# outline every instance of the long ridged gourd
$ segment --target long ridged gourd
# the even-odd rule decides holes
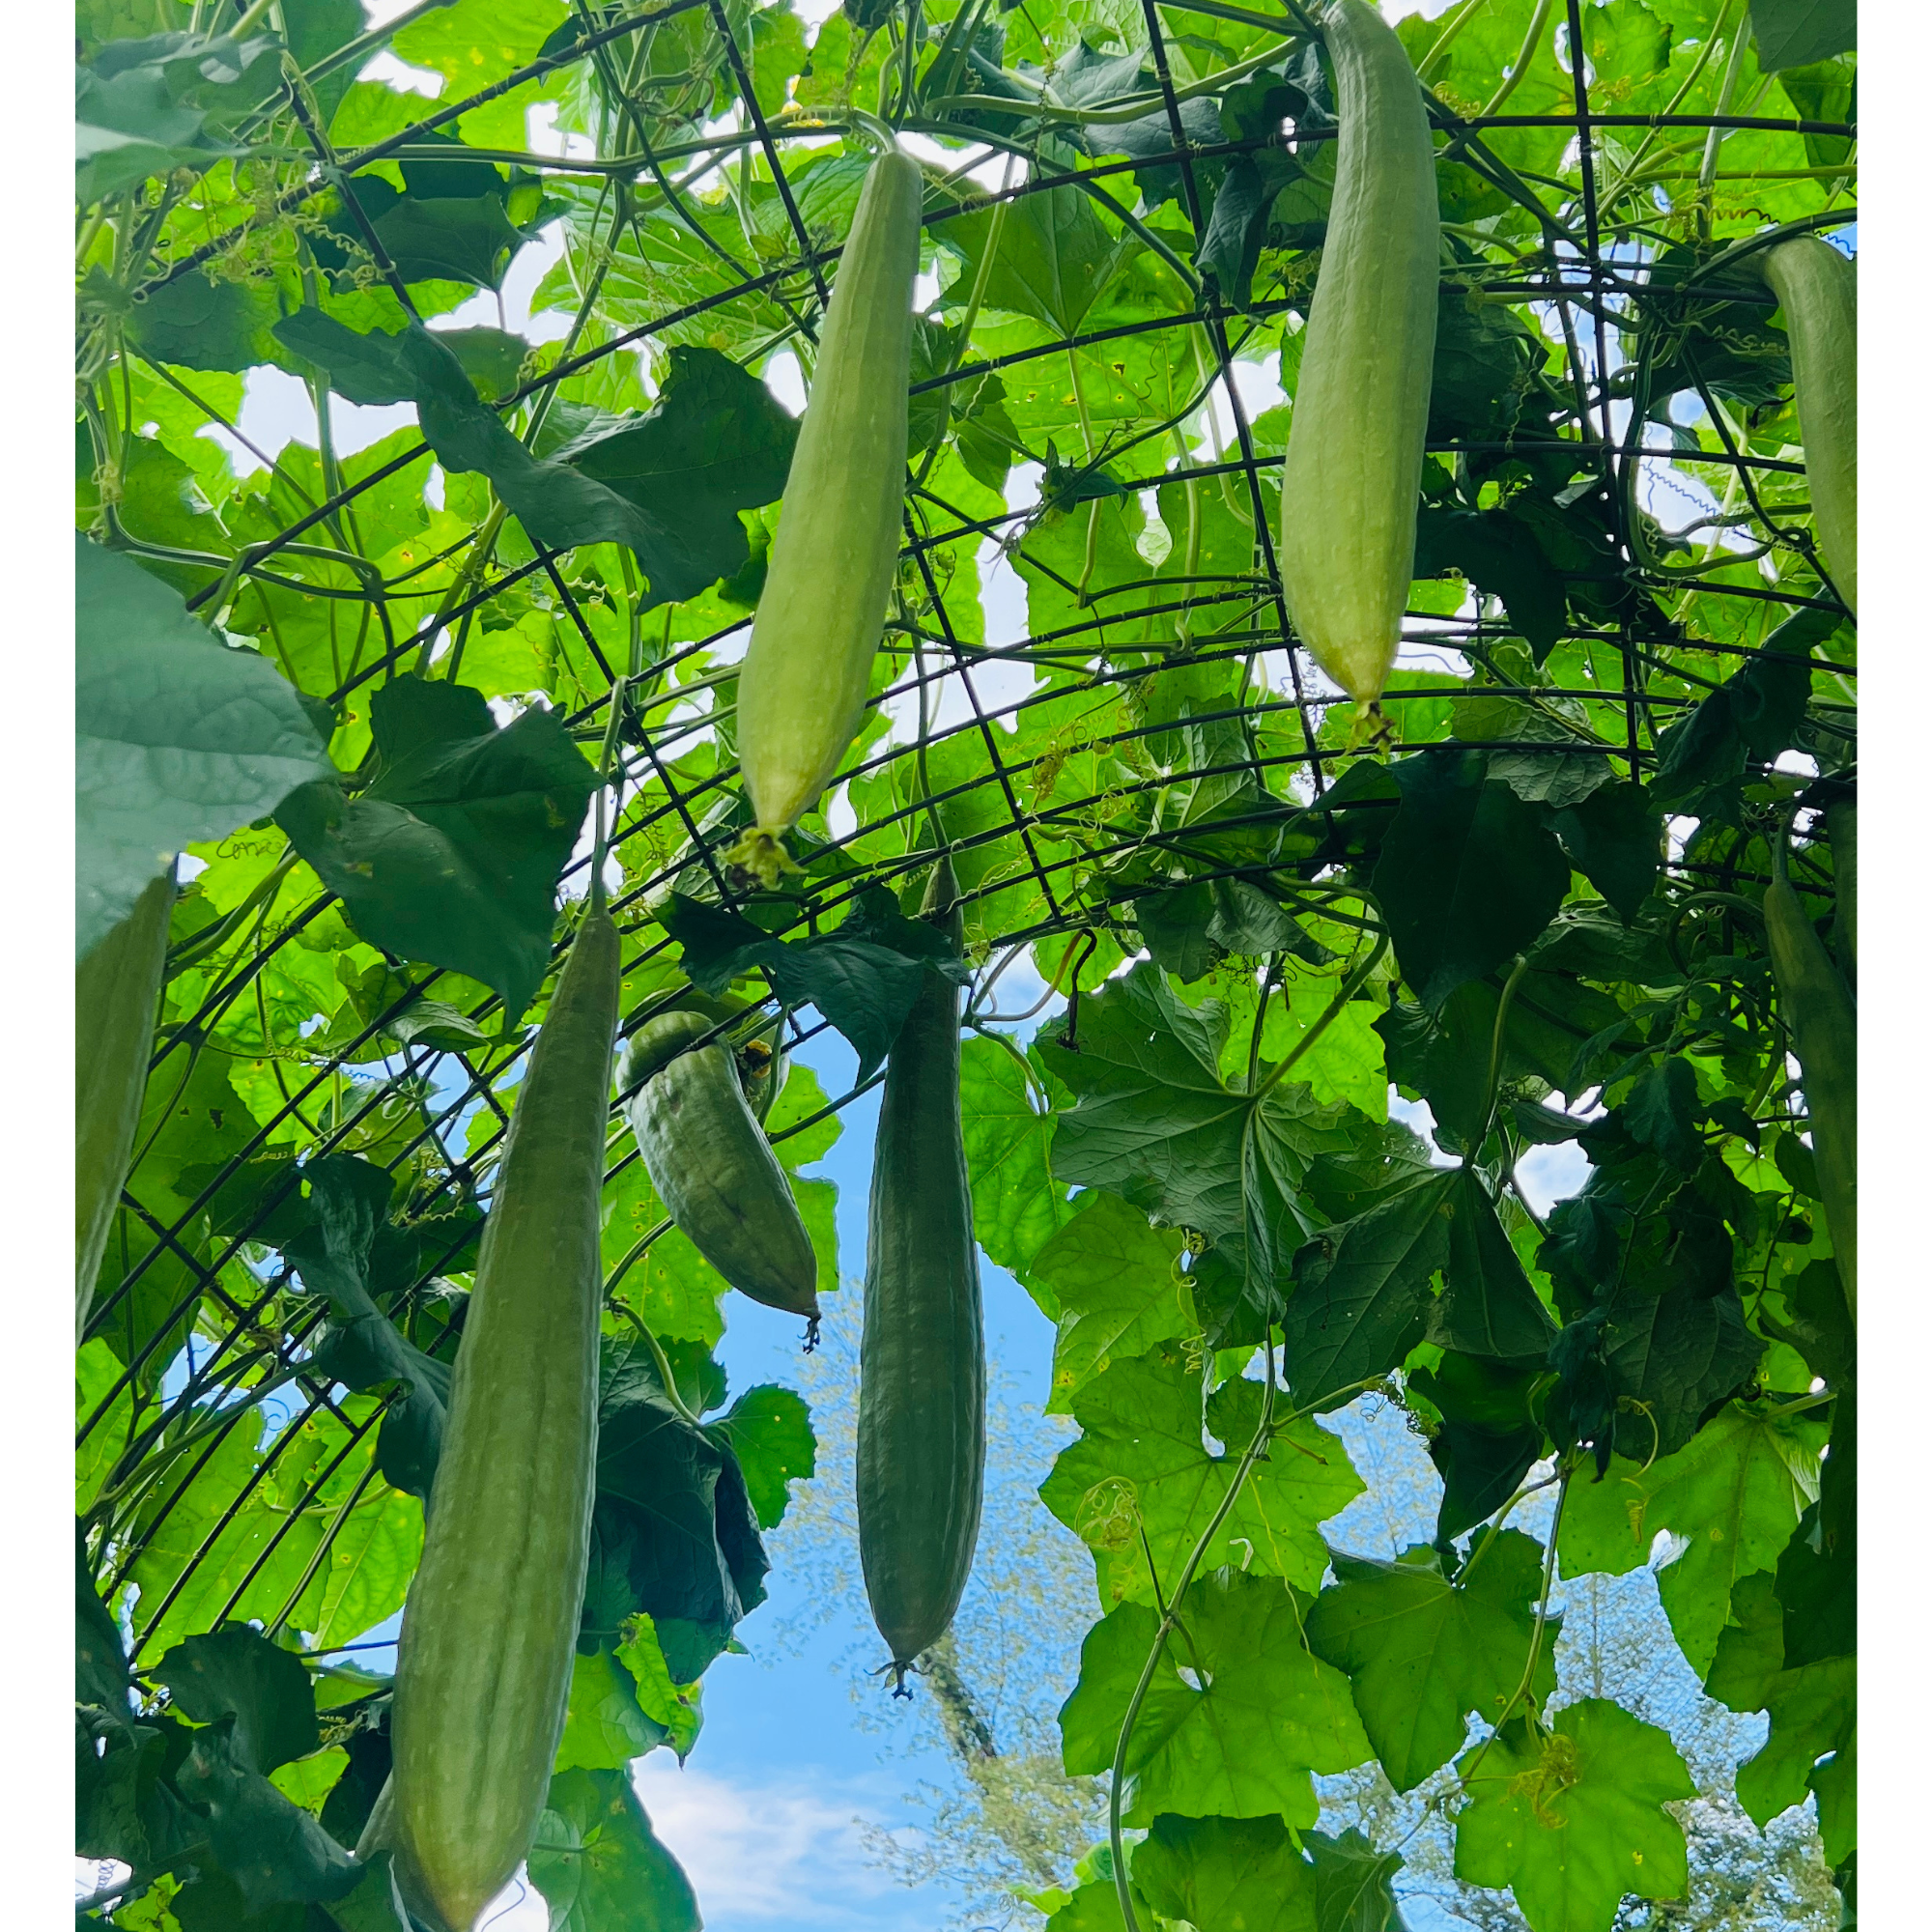
[[[863,1573],[874,1620],[889,1645],[899,1690],[907,1667],[948,1629],[970,1573],[980,1517],[985,1439],[985,1378],[980,1293],[961,1121],[958,993],[952,982],[929,967],[922,991],[890,1052],[876,1138],[870,1204],[857,1448],[857,1502]],[[941,860],[925,894],[924,914],[944,917],[956,946],[962,927],[951,864]]]
[[[85,1329],[104,1251],[128,1168],[141,1113],[164,969],[175,888],[172,866],[143,891],[128,917],[111,929],[76,966],[75,1081],[76,1345]]]
[[[1331,213],[1307,324],[1284,469],[1279,567],[1293,629],[1326,673],[1364,706],[1378,700],[1395,661],[1413,568],[1417,512],[1435,354],[1439,240],[1437,189],[1431,136],[1414,69],[1394,32],[1365,0],[1333,0],[1321,20],[1336,80],[1340,132]]]
[[[618,1081],[620,1093],[642,1081],[625,1109],[653,1185],[677,1227],[731,1286],[764,1305],[817,1321],[816,1258],[782,1170],[751,1109],[729,1046],[715,1037],[716,1022],[699,1011],[673,1011],[644,1025],[627,1048]]]
[[[895,148],[876,158],[866,181],[826,312],[813,382],[781,501],[780,519],[739,683],[737,751],[757,823],[730,857],[773,882],[785,867],[779,838],[819,797],[861,726],[894,578],[906,483],[912,291],[918,269],[923,188],[919,164]]]
[[[584,1586],[595,1476],[601,1286],[599,1204],[619,993],[618,939],[608,914],[590,914],[577,934],[514,1106],[469,1299],[420,1564],[410,1589],[400,1639],[392,1723],[394,1753],[388,1836],[412,1908],[430,1907],[450,1932],[466,1932],[525,1859],[541,1815],[565,1715]]]
[[[1854,613],[1857,610],[1857,272],[1853,263],[1824,241],[1809,235],[1787,240],[1766,251],[1761,272],[1783,309],[1793,364],[1794,395],[1803,441],[1817,541],[1833,582]]]
[[[1857,1274],[1857,1158],[1858,1114],[1857,1012],[1853,1000],[1789,881],[1778,875],[1766,891],[1763,902],[1768,943],[1781,1011],[1801,1071],[1821,1200],[1848,1311],[1856,1324]]]

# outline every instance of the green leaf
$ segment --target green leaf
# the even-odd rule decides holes
[[[1760,1828],[1821,1785],[1820,1760],[1853,1750],[1857,1725],[1857,1659],[1847,1656],[1780,1672],[1766,1686],[1765,1706],[1770,1716],[1770,1733],[1760,1750],[1739,1768],[1736,1784],[1738,1802]]]
[[[665,1730],[667,1739],[681,1762],[688,1756],[702,1727],[701,1687],[696,1684],[681,1685],[673,1682],[650,1615],[640,1612],[627,1627],[630,1633],[614,1653],[634,1683],[637,1699],[645,1716]]]
[[[1314,1825],[1319,1809],[1310,1776],[1350,1770],[1372,1755],[1341,1674],[1315,1657],[1304,1644],[1296,1597],[1280,1580],[1225,1571],[1193,1582],[1180,1604],[1183,1635],[1171,1635],[1139,1715],[1126,1758],[1123,1819],[1144,1826],[1164,1811],[1186,1817],[1254,1818],[1278,1815],[1299,1831]],[[1082,1647],[1080,1681],[1060,1713],[1065,1770],[1074,1776],[1108,1772],[1124,1714],[1153,1645],[1160,1616],[1151,1605],[1126,1602],[1091,1630]]]
[[[1857,48],[1857,8],[1854,0],[1750,0],[1750,22],[1760,69],[1767,73],[1809,65]]]
[[[745,1392],[724,1416],[706,1426],[706,1433],[728,1446],[739,1466],[760,1530],[777,1528],[787,1507],[790,1482],[810,1479],[815,1471],[816,1441],[807,1402],[793,1390],[774,1385],[758,1385]]]
[[[335,784],[307,785],[287,799],[276,815],[298,849],[344,902],[361,936],[387,952],[469,975],[500,993],[508,1025],[523,1013],[549,970],[557,884],[575,844],[596,776],[554,712],[535,707],[495,731],[480,695],[464,688],[475,714],[417,717],[425,685],[410,674],[384,687],[371,700],[371,724],[384,766],[373,783],[353,798]]]
[[[1638,1077],[1624,1105],[1623,1120],[1633,1137],[1688,1173],[1694,1173],[1703,1161],[1704,1147],[1695,1123],[1699,1103],[1694,1070],[1687,1060],[1671,1055],[1653,1064]]]
[[[1318,1106],[1304,1084],[1282,1081],[1252,1094],[1228,1088],[1218,1072],[1228,1010],[1211,999],[1197,1009],[1181,1005],[1153,962],[1144,960],[1081,1004],[1077,1052],[1066,1047],[1064,1019],[1041,1030],[1035,1051],[1076,1097],[1073,1109],[1059,1115],[1052,1150],[1053,1172],[1063,1180],[1111,1189],[1169,1226],[1187,1228],[1211,1237],[1243,1235],[1260,1272],[1278,1277],[1317,1218],[1300,1199],[1299,1188],[1317,1155],[1351,1151],[1362,1117],[1345,1105]]]
[[[699,1932],[701,1922],[693,1891],[679,1864],[656,1839],[624,1770],[568,1770],[554,1776],[528,1859],[529,1879],[549,1903],[551,1932]]]
[[[1050,1292],[1061,1312],[1047,1412],[1069,1413],[1073,1394],[1117,1361],[1144,1354],[1157,1344],[1198,1332],[1185,1277],[1179,1272],[1180,1236],[1151,1227],[1143,1211],[1103,1191],[1092,1189],[1081,1197],[1085,1208],[1039,1250],[1028,1274]]]
[[[165,1774],[178,1767],[188,1747],[188,1729],[164,1716],[156,1722],[128,1724],[116,1720],[101,1726],[76,1726],[74,1845],[78,1857],[118,1860],[144,1875],[167,1866],[184,1853],[206,1844],[205,1822],[184,1804]]]
[[[1455,570],[1482,592],[1500,599],[1514,627],[1542,660],[1568,627],[1568,609],[1563,581],[1552,569],[1532,529],[1503,509],[1424,508],[1419,515],[1414,575],[1418,579],[1435,578]],[[1567,755],[1539,761],[1561,770],[1576,761]]]
[[[1055,1114],[1035,1102],[1033,1089],[1015,1052],[994,1039],[975,1037],[962,1043],[960,1083],[964,1147],[972,1189],[975,1238],[992,1262],[1026,1280],[1033,1261],[1049,1239],[1072,1219],[1076,1210],[1048,1166],[1047,1151],[1054,1129]]]
[[[1146,1839],[1133,1851],[1132,1871],[1135,1884],[1152,1911],[1163,1918],[1223,1932],[1319,1932],[1315,1872],[1279,1817],[1235,1818],[1156,1816]]]
[[[233,1719],[232,1747],[236,1760],[264,1775],[316,1750],[320,1746],[313,1694],[306,1670],[298,1659],[247,1625],[228,1624],[213,1634],[189,1638],[171,1649],[152,1672],[170,1691],[173,1708],[199,1725]]]
[[[1445,1577],[1437,1552],[1426,1546],[1413,1547],[1393,1562],[1336,1555],[1337,1583],[1322,1592],[1308,1619],[1308,1639],[1316,1654],[1349,1673],[1356,1707],[1388,1778],[1398,1791],[1410,1791],[1452,1757],[1464,1741],[1468,1713],[1493,1723],[1502,1717],[1524,1679],[1542,1583],[1542,1548],[1520,1531],[1507,1529],[1477,1540],[1464,1577]],[[1528,1698],[1538,1707],[1554,1690],[1555,1618],[1546,1628]]]
[[[367,1861],[355,1887],[341,1897],[325,1901],[322,1908],[340,1932],[412,1932],[412,1924],[393,1872],[393,1853],[378,1852]]]
[[[212,279],[200,271],[188,271],[150,291],[128,310],[128,329],[130,339],[155,361],[201,371],[238,371],[283,360],[273,327],[276,308],[272,293],[254,283]]]
[[[1070,1407],[1085,1434],[1060,1455],[1039,1492],[1048,1509],[1094,1548],[1104,1603],[1155,1600],[1141,1536],[1144,1531],[1159,1580],[1175,1577],[1223,1499],[1262,1419],[1262,1385],[1237,1377],[1222,1384],[1203,1406],[1201,1378],[1175,1349],[1166,1348],[1136,1360],[1119,1362],[1076,1393]],[[1231,1564],[1314,1590],[1324,1573],[1328,1554],[1316,1526],[1346,1508],[1363,1489],[1340,1439],[1307,1417],[1280,1426],[1203,1555],[1204,1567]],[[1203,1421],[1224,1450],[1211,1454],[1203,1444]]]
[[[76,956],[82,956],[131,910],[140,892],[187,843],[219,838],[274,810],[291,790],[332,770],[295,690],[259,656],[221,645],[187,614],[181,598],[127,558],[75,536]]]
[[[1637,1454],[1671,1455],[1689,1441],[1708,1408],[1742,1388],[1763,1354],[1764,1343],[1746,1326],[1741,1299],[1734,1288],[1702,1294],[1689,1282],[1662,1293],[1626,1293],[1611,1303],[1605,1326],[1605,1357],[1621,1398],[1616,1438],[1620,1447]]]
[[[1587,1698],[1558,1712],[1549,1734],[1538,1738],[1518,1721],[1460,1762],[1470,1802],[1457,1818],[1456,1876],[1479,1885],[1511,1888],[1532,1932],[1608,1932],[1624,1895],[1669,1900],[1683,1893],[1688,1881],[1685,1833],[1663,1804],[1695,1796],[1695,1787],[1667,1734],[1601,1698]]]
[[[1431,1281],[1448,1260],[1455,1177],[1444,1173],[1409,1188],[1350,1221],[1317,1235],[1294,1257],[1295,1288],[1281,1318],[1289,1381],[1297,1405],[1305,1406],[1329,1400],[1389,1372],[1423,1336],[1435,1305]]]
[[[1054,327],[1063,336],[1077,333],[1082,321],[1122,263],[1143,246],[1134,237],[1110,235],[1090,197],[1074,187],[1061,185],[1009,204],[982,298],[986,308],[1030,316]],[[994,239],[993,213],[989,211],[952,217],[934,230],[935,241],[961,258],[966,287],[970,288]]]
[[[1537,809],[1525,804],[1508,784],[1486,780],[1487,760],[1480,752],[1448,750],[1421,752],[1389,767],[1403,798],[1373,873],[1373,888],[1384,913],[1404,977],[1425,1007],[1435,1010],[1459,985],[1484,977],[1534,942],[1554,917],[1568,883],[1569,866]]]
[[[319,308],[305,307],[274,323],[270,332],[285,351],[320,369],[332,392],[358,406],[390,405],[414,401],[415,384],[401,355],[401,334],[382,331],[358,332]]]
[[[652,1720],[640,1706],[637,1686],[623,1662],[610,1650],[600,1649],[588,1655],[578,1654],[574,1661],[566,1720],[554,1766],[557,1774],[571,1770],[621,1770],[668,1739],[668,1728]]]
[[[1316,1914],[1319,1932],[1406,1932],[1391,1883],[1404,1862],[1398,1852],[1376,1853],[1361,1832],[1352,1827],[1333,1836],[1318,1832],[1308,1833],[1305,1840],[1314,1863],[1316,1882]]]
[[[1818,1428],[1814,1422],[1781,1418],[1772,1406],[1732,1405],[1690,1438],[1685,1447],[1645,1467],[1618,1455],[1602,1482],[1572,1480],[1558,1535],[1559,1563],[1565,1579],[1593,1572],[1626,1573],[1645,1561],[1660,1531],[1683,1540],[1684,1549],[1657,1572],[1660,1597],[1684,1654],[1701,1677],[1711,1668],[1737,1585],[1751,1574],[1774,1570],[1805,1507],[1816,1494]]]

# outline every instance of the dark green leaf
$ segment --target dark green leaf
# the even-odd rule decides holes
[[[778,500],[783,489],[799,427],[762,383],[717,351],[673,345],[657,400],[643,415],[615,419],[563,446],[554,457],[607,487],[655,520],[685,552],[678,569],[650,570],[656,601],[686,597],[743,567],[751,554],[739,512]]]
[[[1228,1013],[1218,1001],[1191,1009],[1178,1000],[1158,968],[1145,960],[1081,1004],[1077,1052],[1067,1049],[1064,1020],[1042,1027],[1035,1048],[1046,1065],[1077,1097],[1073,1110],[1060,1114],[1052,1149],[1053,1172],[1063,1180],[1111,1188],[1165,1224],[1214,1236],[1244,1236],[1260,1274],[1271,1282],[1286,1271],[1290,1257],[1318,1219],[1300,1200],[1300,1184],[1320,1153],[1350,1151],[1365,1122],[1346,1105],[1318,1106],[1308,1087],[1285,1080],[1252,1094],[1228,1088],[1218,1070]]]
[[[352,798],[334,784],[307,785],[288,799],[276,815],[296,845],[330,889],[341,895],[361,935],[385,951],[480,979],[502,996],[508,1024],[520,1016],[549,970],[557,883],[574,847],[596,775],[554,711],[533,707],[498,732],[431,738],[393,757],[367,790]],[[381,734],[416,697],[407,675],[383,688],[371,702],[372,724]]]
[[[1596,788],[1583,801],[1556,811],[1551,823],[1572,865],[1598,889],[1627,923],[1653,892],[1661,865],[1662,842],[1662,817],[1640,783],[1614,783]]]
[[[87,1558],[85,1542],[76,1526],[75,1703],[95,1707],[123,1721],[128,1713],[129,1688],[124,1641],[120,1630],[95,1587]]]
[[[226,1880],[237,1889],[248,1914],[278,1903],[319,1902],[342,1896],[359,1882],[361,1870],[311,1814],[293,1804],[237,1754],[232,1718],[225,1718],[194,1733],[193,1747],[176,1780],[184,1797],[206,1812],[208,1837]]]
[[[306,1670],[295,1655],[269,1640],[249,1625],[228,1624],[213,1634],[189,1638],[171,1649],[152,1672],[169,1690],[174,1709],[200,1725],[233,1718],[232,1753],[237,1763],[264,1775],[319,1748],[314,1698]]]
[[[130,339],[153,360],[193,370],[237,371],[284,359],[272,326],[277,311],[272,294],[256,283],[211,279],[200,271],[189,271],[150,291],[129,309],[128,327]]]
[[[1485,594],[1502,600],[1512,625],[1541,657],[1548,654],[1567,626],[1568,611],[1563,580],[1555,574],[1533,531],[1503,509],[1473,511],[1450,508],[1424,508],[1419,516],[1414,575],[1421,580],[1456,571]]]
[[[1624,1104],[1623,1118],[1633,1137],[1686,1172],[1694,1172],[1702,1162],[1705,1148],[1694,1122],[1699,1104],[1694,1071],[1687,1060],[1673,1056],[1655,1062],[1636,1081]]]
[[[1459,1536],[1497,1511],[1514,1493],[1529,1468],[1544,1452],[1546,1440],[1542,1426],[1530,1413],[1529,1395],[1537,1379],[1535,1370],[1448,1351],[1435,1370],[1412,1370],[1406,1386],[1439,1411],[1442,1421],[1429,1442],[1430,1455],[1445,1484],[1437,1520],[1437,1542]]]
[[[1857,48],[1857,0],[1750,0],[1750,21],[1760,68],[1767,72],[1809,65]]]
[[[371,1297],[372,1270],[379,1238],[386,1232],[386,1212],[395,1179],[387,1170],[351,1155],[328,1155],[308,1162],[303,1171],[309,1186],[306,1225],[283,1239],[283,1251],[308,1290],[327,1297],[331,1318],[314,1343],[316,1368],[354,1390],[368,1391],[400,1381],[406,1390],[386,1406],[378,1440],[378,1469],[391,1486],[427,1500],[439,1460],[452,1370],[409,1343]],[[402,1270],[412,1282],[413,1266]]]
[[[1448,1260],[1455,1177],[1444,1175],[1412,1187],[1350,1221],[1318,1235],[1294,1257],[1294,1288],[1281,1320],[1290,1385],[1298,1406],[1322,1403],[1388,1373],[1424,1335],[1431,1312],[1433,1276]]]
[[[1314,1864],[1316,1883],[1316,1914],[1319,1932],[1406,1932],[1391,1883],[1404,1862],[1398,1852],[1377,1853],[1359,1831],[1351,1827],[1333,1836],[1319,1831],[1306,1834],[1305,1841]]]
[[[849,1040],[860,1060],[860,1079],[867,1078],[886,1055],[923,983],[928,962],[867,939],[848,938],[844,927],[798,944],[772,938],[742,916],[672,893],[661,920],[683,948],[685,969],[700,988],[717,996],[726,990],[733,979],[755,968],[763,970],[782,1004],[793,1009],[813,1006]]]
[[[1557,1330],[1529,1282],[1475,1170],[1463,1168],[1450,1177],[1447,1198],[1450,1210],[1449,1249],[1445,1268],[1445,1291],[1434,1312],[1430,1338],[1444,1348],[1507,1362],[1543,1362]]]
[[[582,1647],[611,1645],[624,1621],[640,1609],[651,1614],[674,1682],[692,1683],[725,1645],[738,1620],[764,1600],[767,1564],[744,1478],[724,1431],[697,1428],[681,1415],[662,1389],[653,1360],[641,1343],[606,1342],[600,1407],[598,1481]]]
[[[1404,801],[1383,841],[1372,882],[1388,923],[1404,976],[1425,1007],[1435,1009],[1460,985],[1488,974],[1536,940],[1555,915],[1568,882],[1569,866],[1536,809],[1523,803],[1508,785],[1486,780],[1486,760],[1479,752],[1430,751],[1398,761],[1391,770]]]

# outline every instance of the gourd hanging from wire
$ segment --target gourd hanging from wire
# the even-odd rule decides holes
[[[782,498],[768,569],[739,683],[737,751],[756,823],[728,857],[774,884],[788,864],[780,839],[817,800],[861,726],[895,573],[906,480],[913,284],[918,271],[923,183],[918,162],[894,146],[872,162],[826,312],[815,375]]]
[[[1803,441],[1817,541],[1832,580],[1853,612],[1857,613],[1857,270],[1850,260],[1818,237],[1804,234],[1777,243],[1763,254],[1761,272],[1782,307],[1791,350],[1795,404]]]
[[[1340,131],[1332,207],[1318,282],[1310,307],[1284,468],[1280,564],[1284,592],[1295,630],[1323,670],[1360,704],[1374,706],[1395,663],[1413,567],[1417,509],[1435,355],[1439,238],[1436,178],[1431,135],[1414,70],[1394,32],[1366,0],[1333,0],[1321,22],[1336,79]]]

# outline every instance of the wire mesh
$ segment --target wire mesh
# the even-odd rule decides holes
[[[1293,32],[1301,21],[1194,0],[1142,1],[1141,19],[1172,146],[1131,158],[1090,158],[1054,140],[1043,119],[1025,139],[935,121],[919,131],[966,146],[924,213],[928,242],[957,218],[1068,187],[1166,254],[1187,301],[963,362],[914,383],[913,397],[966,395],[986,379],[1042,377],[1071,355],[1184,331],[1206,351],[1177,410],[1087,460],[1129,497],[1180,485],[1214,489],[1252,527],[1246,568],[1109,586],[1093,598],[1039,553],[1040,502],[978,515],[923,481],[907,497],[900,621],[889,627],[874,715],[918,710],[978,958],[1036,946],[1074,1000],[1103,940],[1131,952],[1134,888],[1104,890],[1107,861],[1150,845],[1187,849],[1187,829],[1108,814],[1186,784],[1246,777],[1256,787],[1253,814],[1216,819],[1217,832],[1321,812],[1327,787],[1359,757],[1328,716],[1339,700],[1293,636],[1275,565],[1281,443],[1256,427],[1236,374],[1243,351],[1276,320],[1306,311],[1308,256],[1286,263],[1303,281],[1236,308],[1147,230],[1116,191],[1166,166],[1196,237],[1209,218],[1203,170],[1278,144],[1304,154],[1335,128],[1292,127],[1249,139],[1191,140],[1168,49],[1175,19],[1197,14]],[[1763,640],[1778,616],[1842,610],[1794,515],[1803,462],[1741,442],[1710,384],[1688,364],[1719,448],[1652,447],[1641,390],[1661,340],[1654,271],[1668,227],[1599,207],[1605,130],[1852,137],[1849,124],[1760,117],[1597,111],[1578,0],[1566,0],[1572,110],[1563,114],[1431,114],[1456,158],[1535,216],[1552,265],[1531,274],[1475,252],[1443,286],[1472,301],[1535,307],[1563,347],[1570,413],[1508,441],[1432,437],[1429,450],[1452,463],[1587,457],[1608,506],[1602,554],[1569,575],[1601,588],[1602,622],[1565,621],[1561,642],[1583,645],[1589,678],[1564,686],[1515,681],[1495,669],[1495,647],[1520,635],[1491,598],[1450,614],[1413,612],[1405,644],[1486,668],[1485,697],[1580,707],[1586,734],[1494,739],[1489,747],[1546,758],[1613,754],[1631,779],[1655,770],[1660,736],[1738,663],[1784,654]],[[350,1465],[383,1414],[382,1399],[342,1398],[304,1363],[325,1312],[261,1258],[295,1172],[215,1228],[210,1210],[295,1122],[312,1156],[367,1143],[369,1117],[339,1108],[343,1070],[375,1054],[420,1098],[419,1125],[369,1155],[410,1181],[412,1218],[486,1200],[516,1061],[386,1043],[398,1020],[447,986],[432,969],[368,1017],[326,1062],[276,1067],[285,1098],[165,1220],[125,1196],[147,1245],[97,1295],[88,1335],[127,1341],[78,1429],[117,1524],[98,1561],[110,1589],[169,1537],[189,1493],[226,1497],[196,1528],[166,1589],[133,1612],[136,1659],[185,1603],[205,1629],[245,1607],[275,1632],[294,1619],[375,1469]],[[721,858],[739,829],[724,661],[736,622],[657,654],[620,724],[613,910],[623,936],[627,1037],[650,1016],[676,952],[654,913],[664,892],[696,869],[727,907],[741,896]],[[575,40],[356,153],[337,155],[293,91],[317,166],[255,219],[290,214],[340,181],[354,213],[355,177],[546,72],[596,64],[641,29],[706,8],[742,107],[734,141],[768,168],[786,226],[783,257],[723,291],[665,306],[554,360],[497,405],[506,413],[672,331],[767,300],[808,336],[839,252],[807,221],[789,177],[838,122],[764,112],[734,23],[719,0],[671,0],[590,16]],[[471,587],[340,677],[335,705],[407,668],[422,668],[511,589],[540,582],[586,667],[566,724],[582,739],[603,736],[618,673],[557,552],[498,563],[467,537],[432,561],[468,552]],[[834,921],[865,883],[904,887],[924,865],[907,738],[867,730],[838,783],[870,790],[861,823],[821,837],[850,867],[776,931]],[[1641,499],[1646,477],[1666,468],[1739,507],[1736,530],[1819,575],[1818,585],[1686,579],[1662,566]],[[149,1093],[184,1089],[216,1027],[261,998],[262,975],[329,909],[326,894],[269,921],[156,1038]],[[1002,643],[961,637],[946,577],[987,547],[1070,602],[1067,619]],[[240,577],[317,590],[289,547],[393,478],[428,476],[434,454],[419,441],[244,551]],[[461,1331],[461,1303],[445,1321],[436,1284],[468,1238],[455,1229],[389,1307],[407,1336],[447,1359]],[[1175,664],[1226,668],[1233,701],[1176,724],[1132,715],[1137,696]],[[1495,156],[1486,134],[1560,128],[1571,139],[1561,174],[1529,177]],[[610,160],[557,159],[557,175],[651,178],[675,211],[671,150]],[[1680,338],[1703,310],[1773,299],[1717,276],[1673,286]],[[234,1575],[233,1534],[252,1499],[278,1498],[239,1577],[216,1600],[194,1601],[203,1574]],[[1726,634],[1690,637],[1663,601],[1690,586],[1742,611]],[[1438,686],[1386,695],[1406,742],[1440,737]],[[1153,747],[1146,776],[1084,787],[1065,777],[1129,746]],[[1288,904],[1321,902],[1321,854],[1264,868]],[[1227,426],[1205,456],[1169,434],[1207,411]],[[1015,756],[1013,726],[1059,719],[1064,742]],[[409,288],[366,219],[360,230],[383,277],[412,314]],[[189,251],[152,281],[156,288],[218,258],[233,235]],[[1215,865],[1192,850],[1191,879],[1253,876],[1253,862]],[[998,189],[968,180],[965,168],[1000,156],[1011,162]],[[340,1425],[333,1451],[302,1464],[321,1417]],[[984,761],[949,782],[949,748],[971,746]],[[794,1048],[824,1025],[793,1012],[784,1021]],[[264,1442],[249,1441],[270,1396],[284,1408]],[[478,1025],[500,1016],[494,996],[462,1009]],[[1857,666],[1841,653],[1830,663],[1849,698]],[[612,1134],[611,1178],[638,1157]],[[582,892],[588,859],[578,859],[564,889]],[[1838,205],[1814,225],[1855,219]]]

